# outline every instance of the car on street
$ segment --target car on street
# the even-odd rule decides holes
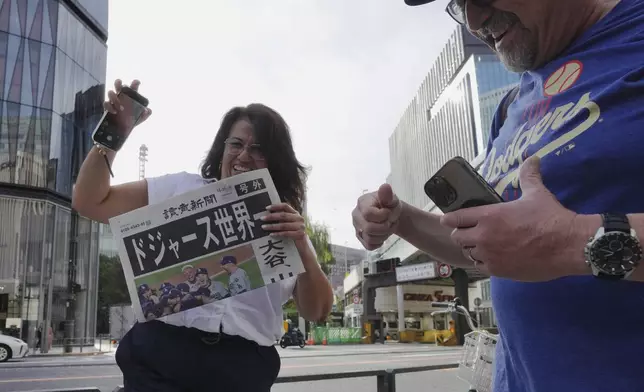
[[[0,332],[0,363],[5,362],[12,358],[14,359],[23,358],[28,355],[28,347],[27,343],[20,339],[11,336],[5,335]]]

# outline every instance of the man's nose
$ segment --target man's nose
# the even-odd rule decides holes
[[[485,24],[492,14],[493,10],[489,6],[483,7],[478,6],[472,1],[465,1],[465,13],[467,26],[470,31],[475,32],[481,29]]]

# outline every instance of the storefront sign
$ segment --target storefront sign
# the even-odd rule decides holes
[[[405,282],[417,280],[432,279],[436,278],[437,274],[436,269],[437,269],[436,262],[426,262],[428,263],[415,264],[399,267],[396,268],[396,278],[397,282]]]
[[[452,295],[443,294],[443,290],[438,290],[431,294],[422,294],[410,293],[404,294],[404,301],[418,301],[439,302],[445,302],[452,301],[455,297]]]

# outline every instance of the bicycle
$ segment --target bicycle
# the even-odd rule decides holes
[[[431,313],[432,317],[437,314],[456,313],[464,316],[472,332],[466,334],[461,357],[458,363],[458,370],[457,377],[464,381],[468,382],[470,386],[469,392],[492,392],[492,376],[494,369],[495,348],[498,339],[498,335],[490,333],[475,326],[469,311],[464,307],[459,299],[455,298],[453,301],[445,302],[432,302],[432,307],[447,308],[444,310],[436,311]]]

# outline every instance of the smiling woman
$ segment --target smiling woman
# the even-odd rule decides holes
[[[303,165],[297,160],[293,148],[288,125],[280,115],[272,109],[262,104],[252,104],[246,107],[236,107],[230,110],[224,117],[222,123],[209,152],[202,166],[201,174],[204,179],[220,179],[251,170],[268,168],[277,189],[283,201],[290,204],[295,210],[301,213],[305,190],[304,185],[307,174]]]
[[[306,170],[296,158],[287,124],[277,112],[265,105],[253,104],[246,107],[235,107],[225,115],[209,152],[202,165],[201,175],[182,172],[110,187],[110,176],[102,156],[94,148],[83,163],[74,191],[73,205],[84,216],[101,221],[150,204],[156,204],[174,196],[199,188],[215,181],[258,169],[268,168],[282,202],[269,207],[262,228],[275,234],[293,239],[306,271],[293,278],[155,320],[134,325],[120,343],[115,358],[123,373],[126,391],[158,391],[211,390],[213,385],[223,391],[269,391],[279,372],[280,359],[273,345],[282,334],[282,306],[293,296],[301,316],[311,321],[323,320],[329,314],[333,297],[329,282],[319,266],[315,252],[306,232],[305,222],[302,216]],[[105,105],[106,110],[114,111],[120,106],[117,94],[122,85],[118,80]],[[109,163],[114,159],[114,153],[107,153]],[[131,88],[138,89],[139,82],[134,81]],[[177,271],[176,282],[184,276]],[[191,361],[176,361],[187,357]]]

